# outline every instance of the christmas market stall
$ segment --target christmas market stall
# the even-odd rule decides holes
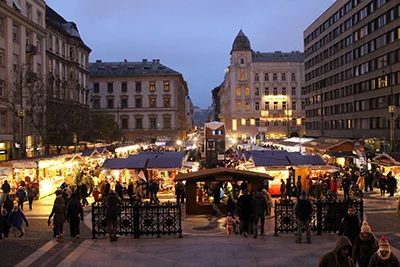
[[[215,183],[219,183],[222,187],[232,185],[242,185],[242,183],[246,182],[246,188],[256,190],[264,184],[266,180],[273,180],[273,177],[267,174],[221,167],[218,168],[206,169],[195,172],[183,173],[178,174],[174,179],[175,182],[184,182],[186,187],[186,215],[212,214],[216,212],[213,209],[213,205],[212,188]],[[222,213],[226,213],[226,203],[222,200],[220,207]]]
[[[397,184],[397,189],[400,189],[400,153],[386,153],[384,152],[374,157],[371,163],[377,166],[379,169],[382,175],[386,175],[391,171],[393,176],[396,178]]]

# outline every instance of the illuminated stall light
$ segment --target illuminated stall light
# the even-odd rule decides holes
[[[250,119],[250,123],[251,125],[255,125],[255,119]]]
[[[244,125],[246,125],[246,119],[242,118],[241,120],[241,124]]]

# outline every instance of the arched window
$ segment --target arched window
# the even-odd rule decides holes
[[[277,74],[275,72],[273,75],[273,81],[277,81]]]
[[[268,73],[265,73],[264,78],[265,81],[269,81],[269,77]]]
[[[282,81],[286,81],[286,74],[284,73],[282,73]]]
[[[297,74],[293,73],[291,75],[291,80],[294,81],[296,80],[296,75]]]
[[[259,80],[259,74],[257,73],[255,73],[255,77],[254,78],[257,83]]]
[[[245,80],[245,75],[246,74],[242,73],[240,75],[240,80],[243,81]]]

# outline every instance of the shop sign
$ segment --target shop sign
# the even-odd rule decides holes
[[[157,136],[157,138],[156,138],[158,142],[166,142],[171,140],[171,137],[167,136]]]
[[[6,150],[0,150],[0,155],[5,154],[6,154]]]
[[[233,177],[231,176],[217,176],[216,179],[218,181],[229,181],[233,180]]]

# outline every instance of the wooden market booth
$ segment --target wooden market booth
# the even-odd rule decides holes
[[[374,157],[371,163],[378,166],[380,170],[381,174],[385,176],[391,171],[393,176],[396,178],[396,185],[398,190],[400,187],[400,154],[399,152],[391,153],[386,153],[384,152]]]
[[[264,180],[273,180],[273,177],[267,174],[249,171],[218,167],[219,168],[207,169],[183,174],[183,173],[177,175],[174,180],[175,182],[186,181],[186,215],[214,214],[212,202],[208,201],[198,201],[198,182],[223,182],[244,181],[248,181],[248,189],[252,189],[255,191],[262,186]],[[221,202],[220,208],[223,213],[226,213],[226,207],[225,203]]]

